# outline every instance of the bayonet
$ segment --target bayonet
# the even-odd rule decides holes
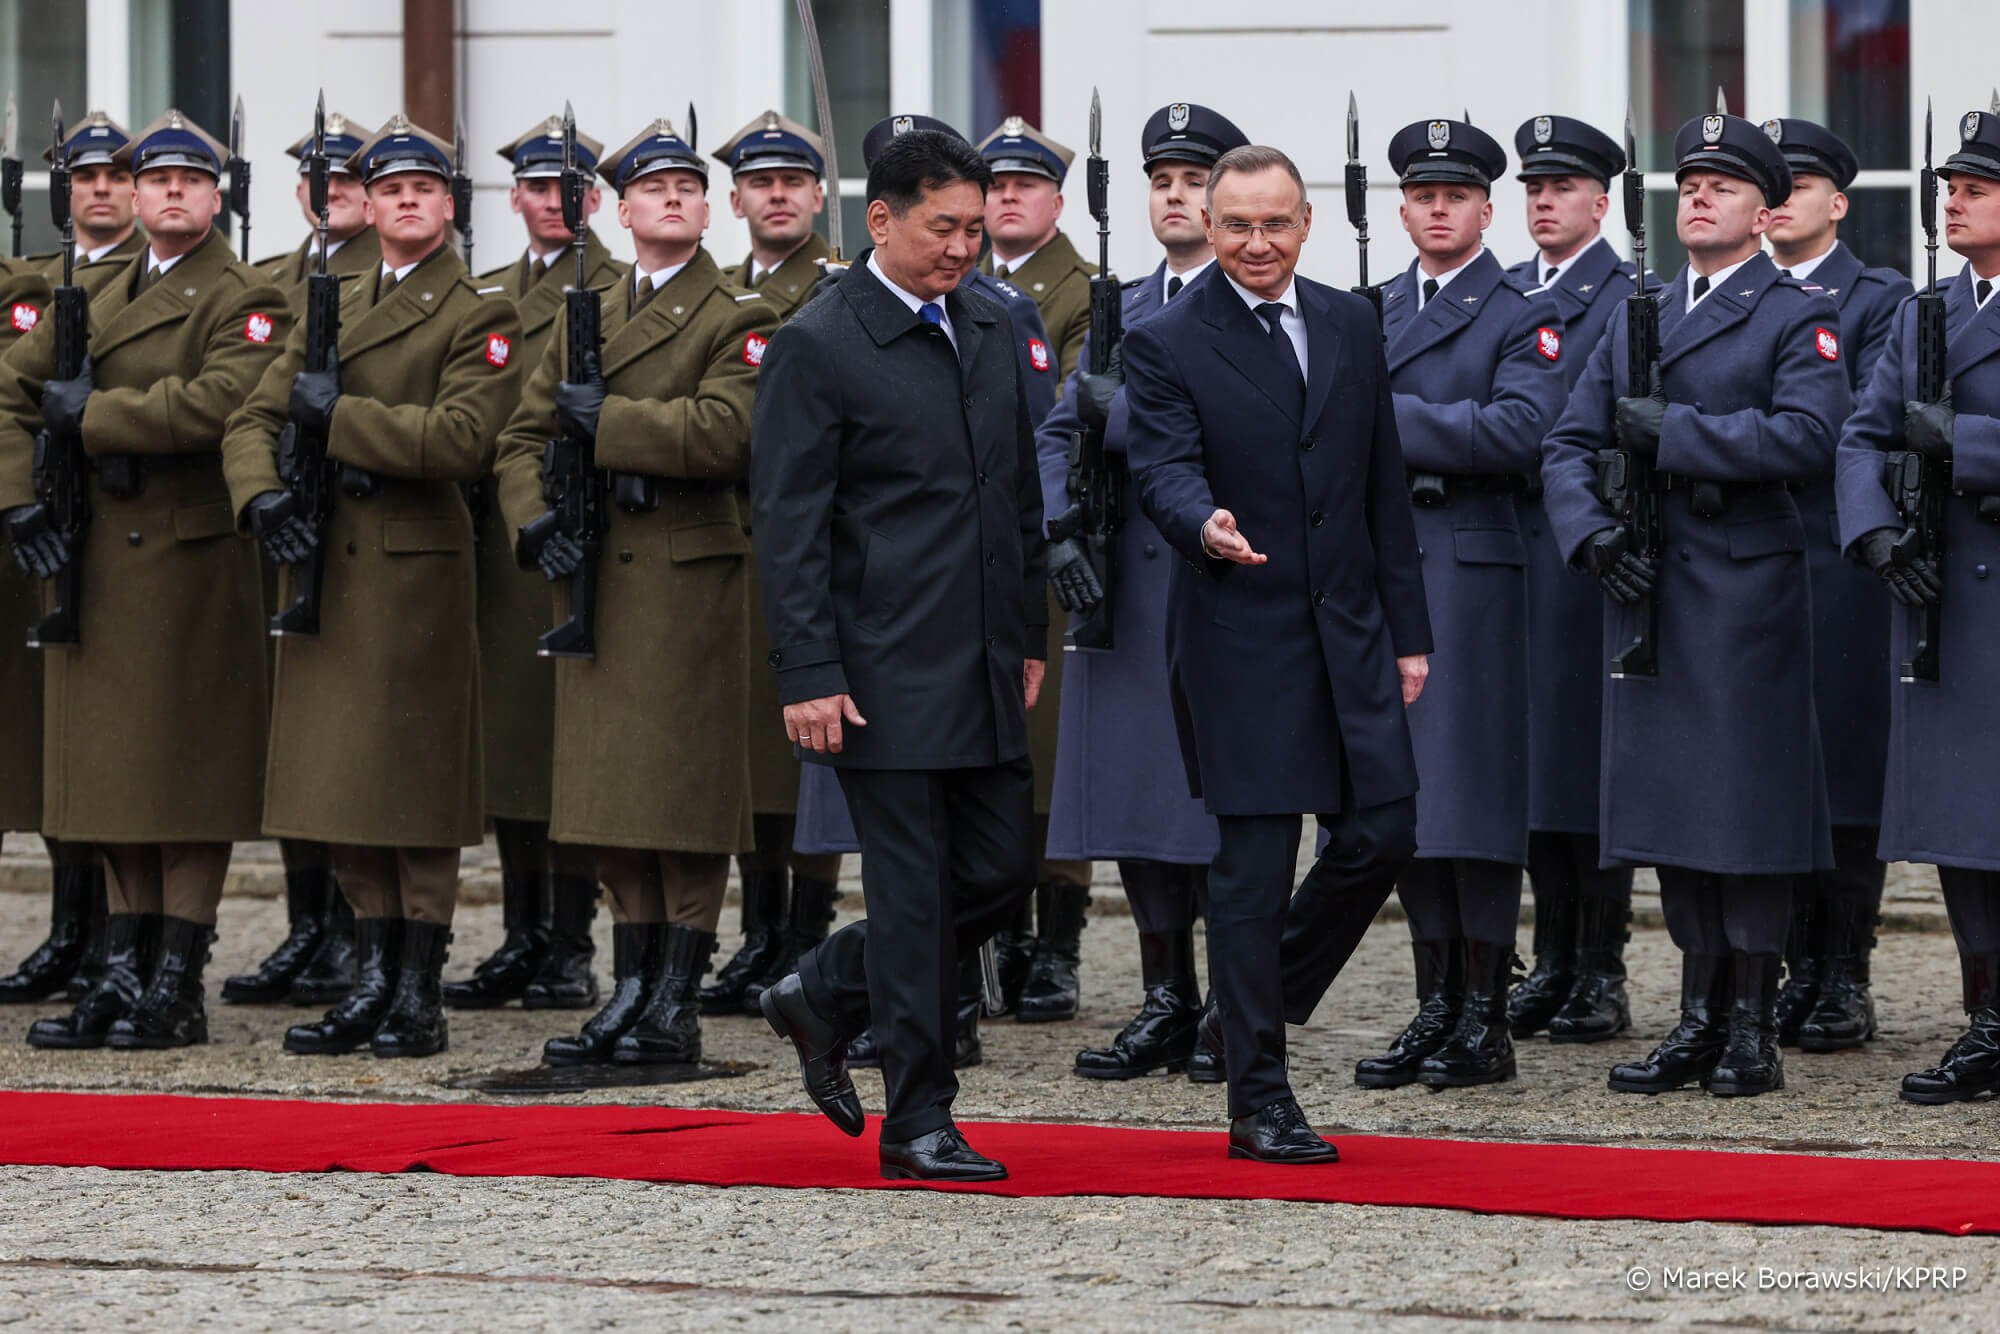
[[[1379,331],[1382,326],[1382,293],[1369,284],[1368,269],[1369,234],[1366,167],[1360,156],[1360,136],[1356,95],[1350,90],[1346,127],[1347,161],[1345,167],[1345,192],[1348,217],[1356,235],[1359,269],[1359,282],[1354,291],[1370,300],[1375,309]]]
[[[1729,110],[1725,92],[1722,86],[1718,85],[1716,91],[1716,101],[1715,110],[1717,114],[1725,115],[1729,114]]]
[[[322,88],[316,105],[312,143],[307,159],[307,170],[310,206],[315,218],[317,273],[323,277],[327,272],[327,253],[330,223],[329,183],[330,165],[325,149],[326,119],[324,93]]]
[[[565,225],[572,235],[576,272],[575,288],[580,290],[586,286],[587,272],[584,250],[584,235],[587,225],[585,206],[589,175],[579,167],[577,156],[577,129],[572,105],[566,101],[563,114],[562,131],[563,166],[562,171],[562,208]]]
[[[251,174],[250,164],[243,155],[244,125],[244,104],[239,94],[233,108],[228,149],[230,157],[228,166],[230,179],[228,200],[230,210],[239,220],[239,259],[248,262],[250,254],[251,200],[250,196]]]
[[[466,268],[470,270],[473,264],[473,185],[468,169],[467,138],[462,114],[455,118],[454,137],[454,167],[450,182],[450,190],[454,206],[455,222],[461,240],[461,255]]]
[[[844,259],[842,215],[836,139],[822,51],[810,0],[794,0],[801,24],[808,61],[828,187],[827,231],[832,250],[831,263],[838,264]]]
[[[10,92],[6,101],[4,125],[4,145],[0,147],[0,207],[9,215],[11,223],[11,255],[18,259],[23,253],[23,201],[24,167],[18,151],[18,114],[15,96]]]

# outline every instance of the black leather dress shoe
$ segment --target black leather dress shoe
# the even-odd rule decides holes
[[[764,1018],[776,1034],[791,1041],[799,1058],[803,1086],[820,1111],[845,1134],[858,1138],[866,1125],[861,1102],[845,1066],[845,1042],[836,1030],[816,1014],[805,997],[798,973],[793,973],[763,991],[758,1001]]]
[[[1218,1010],[1211,996],[1204,1007],[1196,1029],[1197,1040],[1187,1068],[1189,1082],[1200,1084],[1217,1084],[1227,1082],[1223,1039]]]
[[[1249,1115],[1231,1120],[1228,1156],[1276,1165],[1312,1165],[1338,1162],[1338,1152],[1335,1146],[1314,1132],[1294,1099],[1285,1097]]]
[[[880,1176],[886,1180],[952,1181],[967,1182],[1003,1180],[1009,1175],[1005,1166],[972,1150],[955,1126],[948,1126],[909,1141],[881,1141],[879,1148]]]

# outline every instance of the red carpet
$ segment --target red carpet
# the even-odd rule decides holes
[[[1006,1183],[957,1188],[1018,1197],[1089,1195],[1272,1199],[1445,1208],[1531,1216],[1833,1225],[1964,1234],[2000,1234],[2000,1163],[1566,1146],[1338,1135],[1342,1163],[1331,1167],[1282,1169],[1226,1159],[1223,1133],[982,1122],[967,1128],[976,1147],[1005,1161],[1014,1175]],[[548,1176],[804,1188],[885,1188],[875,1171],[873,1135],[850,1141],[817,1116],[606,1106],[410,1105],[94,1094],[0,1093],[0,1163],[178,1170],[434,1172],[470,1176]]]

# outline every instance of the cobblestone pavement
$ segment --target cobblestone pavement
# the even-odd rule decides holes
[[[1126,1198],[1008,1200],[911,1192],[811,1192],[569,1180],[0,1169],[0,1321],[38,1329],[122,1326],[320,1329],[392,1322],[415,1329],[744,1325],[841,1329],[927,1323],[974,1327],[1293,1327],[1694,1324],[1813,1329],[1991,1328],[2000,1240],[1814,1228],[1540,1220],[1418,1209]],[[1604,1090],[1605,1066],[1644,1051],[1671,1023],[1677,966],[1663,931],[1640,928],[1631,947],[1636,1036],[1595,1047],[1524,1044],[1516,1083],[1450,1093],[1356,1089],[1351,1062],[1383,1045],[1408,1017],[1410,964],[1404,927],[1380,922],[1310,1027],[1293,1030],[1293,1076],[1302,1102],[1323,1132],[2000,1158],[1993,1103],[1917,1109],[1895,1099],[1899,1074],[1933,1060],[1957,1032],[1957,979],[1949,936],[1934,929],[1885,931],[1875,966],[1883,1036],[1865,1052],[1787,1060],[1788,1089],[1766,1098],[1720,1101],[1695,1092],[1646,1100]],[[282,932],[282,905],[251,893],[226,899],[210,982],[212,1044],[173,1053],[36,1053],[17,1037],[47,1006],[0,1009],[0,1087],[470,1100],[447,1081],[534,1064],[541,1041],[581,1017],[510,1011],[454,1014],[450,1053],[429,1061],[288,1057],[278,1040],[300,1011],[214,1003],[219,977],[249,964]],[[1220,1135],[1222,1092],[1165,1076],[1112,1086],[1071,1077],[1073,1053],[1115,1032],[1139,993],[1129,919],[1094,914],[1085,935],[1085,1011],[1073,1024],[985,1024],[986,1065],[964,1073],[959,1116],[1150,1124]],[[566,1100],[805,1110],[794,1065],[759,1020],[709,1020],[706,1055],[751,1067],[739,1079],[571,1095]],[[1965,1269],[1957,1286],[1827,1292],[1765,1286],[1797,1271],[1873,1275],[1898,1265]],[[0,892],[0,951],[10,957],[40,932],[44,898]],[[463,909],[449,973],[459,975],[498,941],[497,906]],[[1906,877],[1892,896],[1908,925],[1935,927],[1934,890]],[[1662,1265],[1740,1275],[1745,1289],[1695,1292],[1663,1282]],[[880,1110],[880,1078],[858,1073],[863,1099]],[[1627,1276],[1638,1265],[1652,1283],[1635,1293]]]

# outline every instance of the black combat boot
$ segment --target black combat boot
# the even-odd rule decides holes
[[[204,1002],[203,973],[216,932],[209,925],[167,915],[161,919],[161,940],[149,985],[128,1012],[112,1024],[106,1040],[110,1047],[122,1049],[166,1049],[207,1043],[208,1035]]]
[[[1720,1058],[1728,1035],[1728,1008],[1732,985],[1731,960],[1726,957],[1685,954],[1683,960],[1681,1015],[1678,1024],[1643,1062],[1614,1064],[1609,1074],[1608,1087],[1616,1091],[1649,1094],[1668,1092],[1706,1079]]]
[[[1580,911],[1579,900],[1565,893],[1534,893],[1533,968],[1511,993],[1508,1003],[1508,1021],[1512,1037],[1526,1038],[1547,1027],[1575,987]]]
[[[1711,1094],[1722,1097],[1753,1096],[1784,1088],[1783,1061],[1777,1033],[1776,1007],[1781,959],[1777,954],[1752,954],[1739,951],[1732,954],[1734,986],[1725,1050],[1703,1084]]]
[[[1870,968],[1877,915],[1868,904],[1828,900],[1823,903],[1823,949],[1818,994],[1811,1011],[1799,1025],[1798,1043],[1807,1052],[1829,1052],[1857,1048],[1876,1036],[1876,1020],[1870,985]]]
[[[27,1043],[38,1048],[67,1049],[95,1048],[102,1046],[115,1022],[126,1015],[139,1000],[151,976],[161,930],[160,914],[120,914],[108,915],[106,925],[106,961],[103,973],[66,1016],[37,1019],[28,1030]]]
[[[1223,1043],[1218,1010],[1211,992],[1206,1000],[1197,1025],[1196,1043],[1187,1068],[1187,1077],[1192,1084],[1224,1084],[1227,1078]]]
[[[401,962],[392,999],[368,1045],[378,1058],[431,1056],[448,1049],[448,1028],[442,993],[442,974],[452,933],[448,925],[403,918]]]
[[[65,989],[84,964],[90,936],[91,888],[79,868],[56,865],[52,867],[50,926],[48,935],[21,963],[13,973],[0,978],[0,1003],[27,1003],[40,1001]]]
[[[1384,1056],[1364,1058],[1356,1064],[1355,1076],[1358,1086],[1373,1088],[1399,1087],[1416,1081],[1423,1059],[1442,1048],[1455,1030],[1465,993],[1464,954],[1457,940],[1412,940],[1419,1010]]]
[[[358,968],[356,919],[351,905],[336,883],[332,889],[329,906],[319,944],[311,959],[293,982],[286,1001],[294,1006],[324,1006],[336,1004],[356,985]]]
[[[1036,938],[1033,926],[1033,896],[1029,896],[1011,916],[1007,924],[993,936],[995,965],[1001,984],[1001,1015],[1016,1013],[1032,965],[1036,946]]]
[[[608,1063],[616,1040],[636,1024],[647,1005],[649,979],[657,968],[667,929],[663,923],[616,923],[612,926],[614,987],[605,1005],[584,1022],[578,1034],[553,1038],[544,1043],[544,1063],[558,1066]]]
[[[1461,942],[1466,989],[1453,1030],[1444,1045],[1420,1061],[1417,1079],[1429,1088],[1465,1087],[1503,1082],[1515,1077],[1516,1063],[1508,1021],[1508,991],[1517,959],[1511,944],[1466,940]]]
[[[331,874],[324,868],[285,871],[289,934],[251,973],[227,976],[220,992],[221,1001],[228,1004],[273,1004],[286,998],[298,973],[302,972],[319,946],[333,889]]]
[[[1162,933],[1139,932],[1144,998],[1139,1012],[1106,1047],[1079,1051],[1073,1072],[1080,1077],[1100,1079],[1129,1079],[1161,1068],[1173,1073],[1185,1068],[1194,1051],[1202,1004],[1195,977],[1193,935],[1191,929]]]
[[[1800,1027],[1817,1003],[1822,964],[1824,919],[1817,889],[1811,876],[1801,876],[1795,884],[1792,899],[1792,914],[1784,952],[1786,974],[1778,996],[1776,1014],[1780,1046],[1798,1046]]]
[[[613,1044],[612,1059],[622,1064],[694,1064],[700,1061],[702,1032],[699,1014],[699,984],[718,942],[715,934],[680,925],[668,925],[654,972],[649,980],[647,1002],[638,1019]]]
[[[788,876],[784,869],[773,871],[743,871],[741,877],[741,924],[744,940],[737,952],[718,970],[714,982],[700,989],[700,1003],[703,1014],[746,1013],[745,992],[752,982],[766,976],[781,949]]]
[[[109,913],[105,864],[100,851],[95,845],[59,842],[45,838],[58,874],[67,873],[74,876],[81,887],[80,892],[87,900],[86,945],[80,962],[64,988],[66,998],[76,1001],[102,977],[107,966],[106,924]]]
[[[2000,1088],[2000,952],[1960,956],[1964,1003],[1969,1020],[1968,1029],[1946,1053],[1940,1065],[1904,1076],[1899,1093],[1903,1100],[1921,1104],[1938,1104],[1969,1099]]]
[[[1631,1027],[1623,949],[1629,938],[1629,912],[1619,899],[1594,895],[1578,900],[1577,948],[1574,980],[1569,994],[1547,1025],[1552,1043],[1592,1043],[1615,1037]]]
[[[358,1051],[369,1045],[393,999],[400,967],[403,921],[395,917],[369,917],[354,920],[356,979],[342,998],[317,1022],[295,1025],[287,1030],[283,1044],[285,1051],[301,1054],[340,1054]]]
[[[790,913],[780,938],[778,949],[763,972],[746,983],[743,1005],[745,1013],[760,1014],[761,993],[796,970],[800,958],[823,942],[836,915],[838,887],[834,882],[795,874],[791,884]]]
[[[492,1009],[520,999],[540,969],[549,947],[551,920],[549,873],[543,868],[509,868],[503,865],[501,877],[505,937],[496,952],[477,964],[470,977],[442,985],[443,1003],[451,1008]]]
[[[594,968],[595,948],[591,930],[597,907],[597,885],[593,878],[556,871],[550,876],[551,930],[541,966],[522,995],[522,1006],[529,1010],[586,1010],[599,1002],[599,990]]]
[[[1077,970],[1080,960],[1080,940],[1090,899],[1088,887],[1055,880],[1038,888],[1036,947],[1027,978],[1013,1011],[1017,1020],[1024,1023],[1074,1020],[1079,1003]]]

